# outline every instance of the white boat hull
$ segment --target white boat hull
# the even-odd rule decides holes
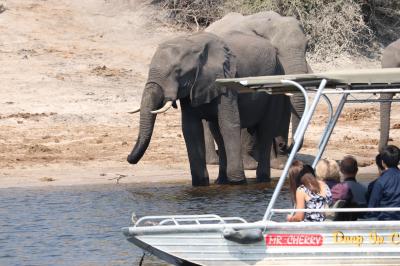
[[[128,240],[140,247],[171,263],[178,265],[205,265],[209,266],[218,265],[300,265],[400,265],[400,222],[369,222],[353,222],[349,228],[349,223],[343,222],[301,223],[267,223],[263,236],[263,240],[250,244],[241,244],[225,239],[223,235],[221,225],[210,225],[198,226],[192,230],[189,226],[159,226],[149,227],[149,232],[145,233],[143,227],[137,235],[130,236]],[[229,227],[238,229],[246,227],[251,228],[260,228],[260,223],[251,223],[247,224],[230,224]],[[163,229],[157,233],[159,227]],[[222,226],[225,228],[229,225]]]

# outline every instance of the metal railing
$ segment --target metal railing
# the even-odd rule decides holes
[[[209,214],[205,215],[176,215],[154,216],[146,216],[141,218],[136,221],[134,227],[151,226],[156,226],[154,225],[163,226],[168,226],[172,225],[177,226],[183,225],[187,225],[216,224],[243,223],[248,223],[245,219],[238,217],[221,217],[217,215],[213,214]]]
[[[333,208],[313,209],[271,209],[272,214],[273,213],[283,213],[302,212],[312,213],[319,212],[396,212],[400,212],[400,207],[394,207],[392,208]]]

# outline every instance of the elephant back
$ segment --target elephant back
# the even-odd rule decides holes
[[[398,39],[398,40],[392,43],[384,49],[382,56],[382,67],[385,68],[389,68],[400,67],[400,39]]]
[[[237,65],[237,77],[272,75],[278,74],[277,52],[275,47],[266,39],[258,36],[248,34],[238,31],[231,31],[223,34],[221,37],[227,44],[236,57]]]

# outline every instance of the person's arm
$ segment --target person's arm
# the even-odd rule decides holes
[[[366,195],[365,195],[367,202],[368,203],[372,193],[373,187],[377,179],[374,180],[368,184]]]
[[[382,186],[380,182],[375,182],[374,186],[373,184],[372,192],[370,196],[368,204],[368,208],[372,208],[379,207],[380,205],[381,196],[383,192]],[[377,216],[377,213],[375,212],[370,212],[368,216],[371,217]]]
[[[304,209],[305,207],[305,196],[304,192],[298,189],[297,191],[296,189],[296,209]],[[304,212],[297,212],[293,215],[288,215],[287,217],[287,221],[292,222],[299,222],[304,220]]]

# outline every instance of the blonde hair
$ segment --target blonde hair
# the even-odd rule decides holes
[[[335,160],[327,159],[321,159],[317,164],[315,170],[316,175],[319,180],[333,179],[339,182],[340,182],[340,169],[338,164]]]

